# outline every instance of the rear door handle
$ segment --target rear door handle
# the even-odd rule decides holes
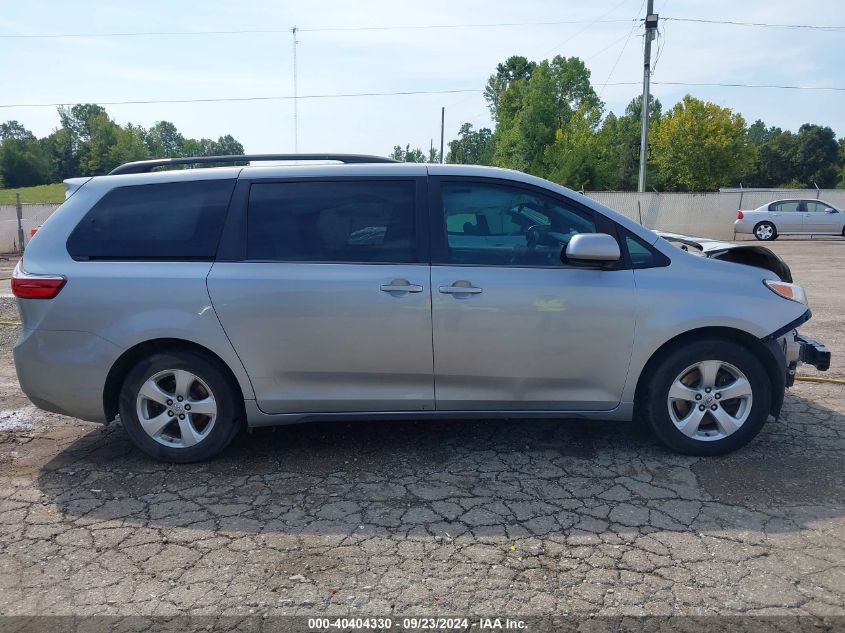
[[[479,287],[469,286],[459,286],[454,285],[450,286],[439,286],[439,293],[450,294],[479,294],[483,292],[483,289]]]
[[[403,283],[399,280],[394,280],[393,282],[380,285],[380,290],[387,293],[395,292],[418,293],[423,292],[423,286],[409,283],[407,281]]]

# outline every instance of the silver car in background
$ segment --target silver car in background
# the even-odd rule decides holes
[[[383,158],[352,155],[275,155],[157,160],[123,165],[109,175],[68,181],[68,198],[32,239],[11,280],[24,326],[13,352],[20,384],[33,403],[47,410],[103,423],[119,417],[131,441],[152,457],[177,463],[206,459],[224,449],[241,428],[338,419],[511,418],[521,425],[531,418],[577,418],[585,420],[646,420],[662,443],[679,452],[700,455],[721,454],[743,446],[757,434],[769,415],[778,415],[799,361],[827,370],[831,357],[823,345],[796,332],[811,315],[803,289],[792,282],[788,266],[764,247],[737,249],[668,235],[680,248],[623,216],[569,189],[519,172],[477,166],[395,163]],[[335,163],[160,170],[172,165],[258,160],[331,160]]]
[[[739,210],[734,225],[736,234],[753,234],[756,239],[763,241],[775,240],[779,235],[794,234],[827,235],[845,235],[845,213],[828,203],[821,200],[811,199],[784,199],[765,204],[754,210]]]

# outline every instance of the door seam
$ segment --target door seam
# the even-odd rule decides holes
[[[208,280],[216,262],[213,262],[205,278],[205,283],[207,295],[209,299],[209,303],[221,329],[234,354],[241,366],[252,391],[256,405],[260,409],[258,405],[258,397],[253,383],[244,363],[232,341],[217,312],[208,285]]]
[[[437,403],[437,390],[436,371],[435,348],[434,338],[435,334],[434,329],[434,322],[433,303],[434,295],[431,263],[429,262],[428,270],[429,272],[429,295],[431,346],[432,372],[433,402],[433,410],[438,410]]]

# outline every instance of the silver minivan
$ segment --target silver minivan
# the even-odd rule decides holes
[[[46,410],[104,423],[119,417],[131,440],[150,457],[175,462],[203,460],[223,450],[241,428],[333,419],[510,418],[522,425],[532,418],[644,419],[666,446],[686,454],[713,455],[736,449],[754,438],[770,414],[777,416],[799,360],[826,370],[830,352],[795,329],[811,317],[804,291],[792,281],[787,265],[761,246],[779,265],[760,267],[767,257],[714,257],[674,244],[596,202],[556,184],[518,172],[479,166],[394,163],[384,158],[353,155],[274,155],[157,160],[125,164],[106,176],[67,180],[67,199],[34,236],[11,279],[24,327],[13,352],[20,384],[33,403]],[[296,160],[298,164],[231,166],[234,161]],[[231,165],[188,170],[171,168],[217,162]]]

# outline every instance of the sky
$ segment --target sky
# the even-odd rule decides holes
[[[446,108],[445,141],[455,137],[462,123],[493,128],[481,91],[497,63],[516,53],[537,61],[557,55],[581,57],[608,112],[621,113],[629,101],[641,92],[644,0],[472,0],[380,1],[232,0],[58,1],[3,2],[0,12],[0,55],[3,78],[0,105],[277,96],[293,96],[293,26],[297,26],[298,95],[471,90],[446,94],[299,99],[298,104],[298,151],[387,154],[398,144],[427,149],[432,141],[439,146],[441,106]],[[845,136],[845,91],[760,89],[659,85],[664,82],[739,83],[845,87],[845,32],[752,27],[675,21],[671,17],[795,24],[845,25],[845,3],[817,0],[798,3],[773,0],[655,0],[655,11],[661,15],[660,35],[653,47],[653,92],[667,110],[687,93],[739,111],[749,124],[757,119],[793,131],[806,121],[831,126],[839,137]],[[294,101],[286,100],[105,105],[114,120],[148,127],[160,120],[172,121],[184,135],[197,138],[233,134],[248,152],[294,152]],[[0,107],[0,120],[16,119],[40,137],[59,126],[55,107]],[[274,33],[98,37],[93,34],[162,31],[233,31],[279,31]],[[516,26],[433,28],[375,28],[371,27],[559,22]],[[4,35],[91,34],[85,37],[61,38],[3,37]]]

